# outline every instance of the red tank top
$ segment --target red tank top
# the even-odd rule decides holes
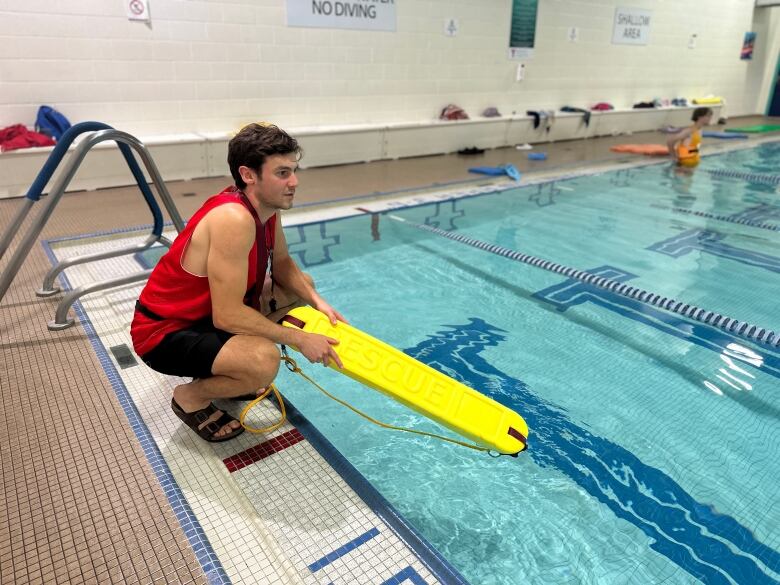
[[[240,203],[251,213],[257,225],[259,221],[249,202],[235,186],[231,186],[220,193],[209,198],[187,223],[185,229],[176,237],[169,250],[158,262],[140,296],[139,301],[147,311],[162,318],[155,319],[136,310],[131,327],[131,336],[136,353],[141,356],[150,351],[169,333],[186,328],[191,324],[212,314],[212,305],[208,278],[190,273],[182,267],[182,260],[195,228],[207,213],[219,206],[229,203]],[[255,289],[256,296],[260,294],[268,264],[268,255],[273,249],[275,241],[276,214],[263,225],[257,227],[264,235],[264,247],[258,264],[258,241],[254,243],[249,253],[248,261],[247,290]],[[252,300],[245,297],[244,303],[252,307]],[[259,285],[254,288],[259,278]]]

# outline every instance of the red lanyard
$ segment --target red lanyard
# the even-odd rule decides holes
[[[241,190],[240,195],[245,205],[249,210],[252,215],[255,222],[256,230],[257,261],[256,276],[256,280],[253,286],[247,293],[251,302],[251,306],[258,311],[261,309],[261,295],[266,272],[270,266],[271,280],[271,296],[270,305],[271,311],[275,310],[276,301],[273,297],[273,245],[268,246],[266,240],[264,227],[260,220],[256,210],[245,194]]]

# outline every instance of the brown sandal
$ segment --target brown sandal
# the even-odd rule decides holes
[[[233,417],[217,408],[213,403],[202,409],[189,413],[184,412],[182,408],[172,398],[171,406],[174,413],[189,427],[194,431],[203,439],[209,442],[221,442],[233,439],[244,432],[244,428],[240,427],[225,435],[220,437],[213,436],[227,424],[236,419]]]

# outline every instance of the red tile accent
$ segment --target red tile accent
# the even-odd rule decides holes
[[[297,429],[293,429],[269,440],[252,447],[223,460],[229,472],[235,472],[275,453],[283,450],[305,439]]]

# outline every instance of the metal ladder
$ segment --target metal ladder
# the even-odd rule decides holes
[[[87,132],[93,132],[77,145],[72,155],[63,168],[37,217],[33,221],[0,277],[0,302],[4,297],[9,287],[89,150],[101,142],[112,140],[116,142],[153,216],[153,226],[150,234],[142,244],[97,253],[71,257],[58,262],[45,276],[41,289],[35,292],[38,296],[48,297],[61,291],[53,282],[58,275],[71,266],[143,251],[157,243],[170,247],[171,242],[162,235],[164,225],[161,211],[133,154],[132,149],[138,153],[177,231],[181,233],[184,223],[147,149],[137,138],[103,123],[91,121],[79,123],[71,127],[58,142],[30,188],[22,204],[0,241],[0,259],[5,254],[34,204],[39,201],[43,190],[77,136]],[[147,279],[152,270],[146,270],[122,277],[104,280],[93,284],[79,287],[68,292],[59,303],[53,320],[48,323],[48,330],[60,330],[73,326],[74,320],[68,317],[68,311],[75,301],[87,294]]]

